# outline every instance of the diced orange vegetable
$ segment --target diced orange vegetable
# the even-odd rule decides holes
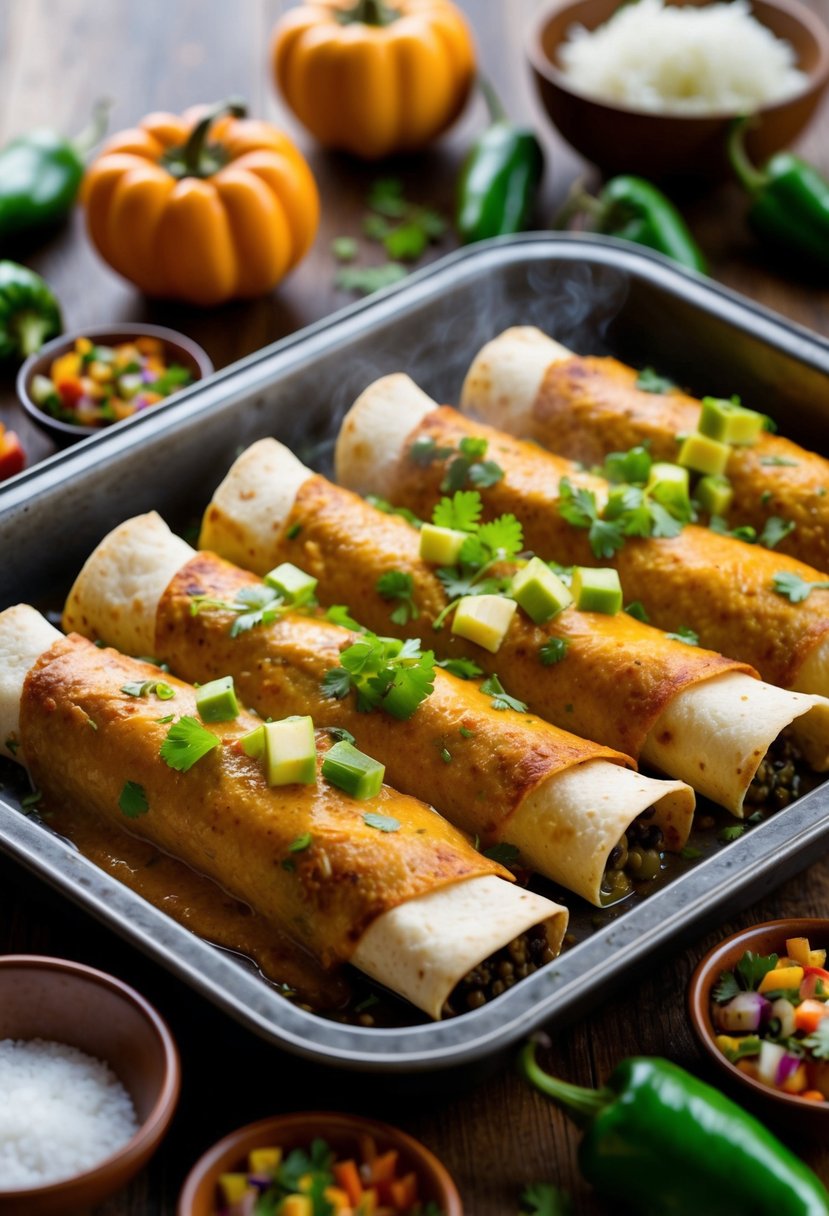
[[[800,1064],[797,1068],[780,1087],[783,1092],[790,1093],[799,1093],[805,1090],[808,1086],[808,1078],[806,1069],[804,1064]]]
[[[829,1007],[823,1002],[811,999],[805,999],[795,1010],[795,1030],[812,1033],[823,1019],[829,1015]]]
[[[64,376],[56,381],[56,386],[57,390],[64,404],[70,408],[75,405],[80,398],[84,395],[84,387],[82,381],[77,377]]]
[[[810,950],[809,957],[809,966],[825,967],[826,965],[827,952],[824,948],[820,950]]]
[[[291,1195],[282,1200],[279,1211],[281,1216],[313,1216],[313,1200],[307,1195]]]
[[[786,951],[789,957],[799,964],[805,967],[809,965],[810,946],[808,938],[803,937],[786,939]]]
[[[324,1191],[324,1198],[332,1205],[334,1212],[334,1216],[350,1216],[353,1209],[348,1196],[345,1191],[335,1186],[327,1186]]]
[[[799,1096],[805,1100],[816,1102],[821,1102],[825,1101],[824,1095],[818,1090],[806,1089]]]
[[[51,377],[58,386],[63,379],[76,379],[80,373],[81,365],[80,356],[74,352],[69,352],[55,359],[51,368]]]
[[[21,471],[25,466],[25,456],[22,446],[16,433],[12,431],[5,431],[0,423],[0,481],[5,479]]]
[[[383,1154],[376,1157],[372,1163],[371,1174],[371,1179],[372,1183],[376,1183],[393,1179],[396,1173],[398,1157],[398,1150],[392,1149]]]
[[[779,967],[767,973],[763,978],[758,990],[761,994],[767,992],[782,989],[797,989],[804,977],[804,970],[801,966],[788,967]]]
[[[87,354],[93,349],[93,344],[89,338],[81,337],[75,341],[75,352],[79,355]]]
[[[736,1067],[742,1072],[755,1079],[757,1078],[757,1060],[745,1058],[737,1062]]]
[[[403,1213],[408,1212],[417,1201],[417,1180],[415,1173],[410,1173],[390,1184],[390,1197],[397,1210]]]
[[[338,1185],[347,1193],[352,1206],[356,1206],[362,1198],[364,1191],[355,1160],[348,1160],[335,1163],[333,1167],[333,1173]]]
[[[370,1165],[374,1161],[377,1156],[377,1149],[375,1140],[371,1135],[361,1134],[359,1140],[361,1157],[363,1162]]]
[[[163,353],[163,348],[161,340],[154,337],[144,336],[136,339],[134,344],[138,351],[146,355],[156,355]]]

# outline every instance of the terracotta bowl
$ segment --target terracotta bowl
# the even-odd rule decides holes
[[[298,1147],[308,1147],[314,1138],[321,1138],[340,1156],[358,1155],[360,1135],[374,1136],[379,1150],[398,1149],[403,1172],[414,1172],[418,1179],[421,1200],[434,1201],[445,1216],[463,1216],[461,1201],[450,1175],[434,1155],[422,1144],[402,1131],[384,1123],[352,1115],[328,1112],[302,1112],[268,1118],[233,1131],[207,1151],[190,1171],[179,1198],[177,1216],[215,1216],[218,1176],[243,1166],[249,1151],[256,1147],[279,1146],[288,1151]]]
[[[128,1143],[91,1169],[63,1180],[34,1188],[0,1189],[0,1216],[56,1216],[83,1211],[121,1189],[148,1161],[164,1135],[175,1109],[181,1082],[177,1048],[163,1020],[139,994],[115,978],[75,962],[31,955],[0,956],[0,1039],[43,1039],[67,1044],[109,1064],[132,1098],[140,1128]]]
[[[99,427],[69,423],[52,417],[38,406],[31,396],[31,384],[36,375],[48,376],[50,366],[55,359],[72,350],[77,339],[85,337],[103,345],[112,345],[130,341],[140,337],[153,337],[161,340],[168,363],[177,363],[188,368],[194,383],[210,375],[214,368],[209,356],[199,345],[184,335],[166,327],[140,323],[123,322],[112,326],[94,326],[62,335],[47,343],[23,363],[17,377],[17,393],[22,406],[36,425],[49,434],[59,446],[64,447],[80,439],[107,432],[109,426]],[[132,424],[151,414],[156,407],[151,407],[117,425]]]
[[[829,1134],[829,1102],[819,1103],[774,1090],[748,1076],[727,1060],[714,1043],[716,1032],[711,1019],[711,993],[722,972],[733,970],[746,950],[765,955],[772,953],[785,955],[785,940],[792,937],[807,937],[815,949],[829,946],[829,919],[805,918],[766,922],[738,932],[720,942],[701,960],[691,979],[688,992],[688,1005],[692,1024],[701,1044],[723,1076],[724,1081],[732,1091],[739,1090],[739,1098],[759,1114],[787,1130],[799,1131],[824,1140]]]
[[[619,0],[557,0],[544,7],[530,30],[527,52],[544,107],[559,132],[577,151],[608,173],[629,172],[651,177],[700,175],[714,179],[729,172],[724,142],[733,114],[698,116],[661,115],[603,102],[577,90],[559,67],[559,48],[574,23],[591,30],[605,23],[619,6]],[[795,50],[798,67],[808,75],[808,84],[794,97],[760,108],[746,144],[751,159],[761,165],[775,152],[790,145],[809,122],[829,82],[829,29],[818,16],[796,0],[752,0],[753,16],[777,36],[789,42]],[[666,0],[670,3],[703,5],[707,0]]]

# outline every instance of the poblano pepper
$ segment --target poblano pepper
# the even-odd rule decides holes
[[[543,173],[544,161],[542,149],[532,130],[512,124],[508,119],[494,91],[487,81],[481,80],[479,84],[486,100],[490,115],[490,125],[475,142],[461,170],[457,193],[456,228],[463,244],[496,236],[516,233],[525,229],[530,220],[537,191]]]
[[[662,253],[686,268],[706,273],[706,261],[678,210],[667,196],[645,179],[630,175],[620,175],[609,180],[596,197],[589,195],[577,183],[556,221],[556,227],[565,228],[574,215],[583,212],[590,217],[596,232],[621,238]]]
[[[38,350],[44,342],[62,332],[62,322],[59,303],[47,283],[32,270],[11,261],[0,261],[0,360],[13,357],[24,358]]]
[[[817,1177],[763,1126],[724,1095],[672,1063],[659,1058],[634,1058],[620,1062],[603,1088],[596,1090],[568,1084],[548,1075],[536,1061],[534,1041],[522,1049],[519,1066],[524,1077],[586,1127],[578,1158],[583,1175],[600,1193],[644,1216],[730,1216],[740,1212],[757,1216],[828,1216],[829,1196]]]
[[[63,221],[73,206],[84,174],[86,153],[99,141],[105,129],[109,102],[97,102],[90,124],[78,137],[71,141],[47,128],[38,128],[13,140],[0,151],[0,248],[10,251],[12,238],[19,242]]]
[[[829,181],[821,175],[815,167],[790,152],[778,152],[761,168],[755,167],[748,158],[744,144],[744,135],[749,120],[741,119],[733,125],[729,139],[729,154],[732,167],[752,200],[748,216],[749,223],[758,235],[784,252],[792,254],[801,262],[819,269],[829,269]]]

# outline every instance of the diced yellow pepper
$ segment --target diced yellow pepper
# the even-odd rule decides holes
[[[824,948],[819,950],[810,950],[809,955],[808,966],[813,967],[825,968],[826,964],[827,951]]]
[[[81,362],[78,354],[74,352],[68,352],[55,360],[51,368],[51,375],[54,383],[59,384],[63,381],[76,378],[80,371]]]
[[[372,1188],[364,1193],[355,1212],[355,1216],[375,1216],[378,1202],[376,1189]]]
[[[324,1197],[333,1207],[335,1216],[342,1213],[351,1213],[351,1205],[349,1197],[347,1193],[341,1189],[335,1186],[327,1186],[324,1191]]]
[[[237,1203],[242,1200],[249,1189],[247,1175],[242,1173],[227,1173],[219,1176],[219,1187],[223,1194],[225,1202],[229,1205]]]
[[[763,978],[758,990],[761,994],[770,991],[781,989],[798,989],[805,973],[800,965],[791,967],[778,967],[767,973]]]
[[[275,1174],[282,1160],[282,1149],[277,1147],[266,1147],[251,1150],[248,1159],[249,1169],[251,1173],[262,1175]]]
[[[808,939],[804,937],[786,939],[786,954],[797,964],[804,967],[809,965],[810,945]]]
[[[716,1036],[714,1041],[716,1045],[723,1054],[727,1055],[732,1052],[737,1052],[741,1041],[737,1038],[732,1036],[722,1034]]]
[[[296,1194],[288,1196],[282,1200],[279,1209],[280,1216],[313,1216],[313,1201],[309,1195],[301,1195]]]
[[[92,350],[93,344],[89,338],[81,337],[75,341],[75,350],[77,354],[82,355],[89,353]]]
[[[808,1087],[808,1078],[805,1066],[801,1063],[797,1068],[780,1087],[784,1092],[791,1093],[800,1093]]]

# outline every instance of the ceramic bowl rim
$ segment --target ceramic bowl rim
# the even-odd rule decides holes
[[[17,373],[16,388],[18,398],[24,410],[38,426],[64,435],[79,438],[100,435],[118,423],[102,427],[67,422],[53,418],[38,406],[29,393],[29,383],[36,365],[46,356],[57,355],[65,349],[67,354],[78,338],[108,337],[112,341],[117,341],[119,335],[129,338],[146,337],[157,338],[170,346],[178,346],[194,360],[198,373],[193,382],[198,383],[213,373],[215,368],[207,352],[194,340],[182,333],[169,327],[139,322],[120,321],[109,324],[101,324],[65,332],[47,342],[25,360]],[[136,416],[132,416],[120,422],[133,422]]]
[[[819,936],[829,943],[829,918],[810,917],[806,918],[789,917],[759,923],[733,933],[713,946],[696,966],[688,985],[687,1006],[691,1023],[701,1045],[711,1059],[759,1098],[778,1105],[781,1111],[788,1109],[802,1114],[807,1112],[816,1118],[825,1120],[829,1113],[829,1101],[821,1103],[773,1089],[747,1075],[730,1062],[716,1046],[710,1018],[709,1003],[702,992],[710,975],[724,968],[718,965],[723,956],[740,944],[749,949],[756,938],[762,935]]]
[[[609,112],[662,122],[699,123],[719,123],[733,121],[739,114],[734,111],[719,110],[696,114],[660,112],[617,103],[578,88],[545,51],[543,35],[552,18],[562,12],[581,4],[584,0],[548,0],[534,17],[525,41],[526,55],[534,71],[562,92]],[[760,118],[775,114],[829,83],[829,27],[813,11],[797,0],[763,0],[764,4],[789,15],[811,34],[818,48],[818,62],[806,73],[807,79],[797,92],[759,107],[753,117]]]
[[[164,1063],[164,1076],[162,1086],[151,1110],[129,1141],[89,1169],[40,1186],[20,1188],[0,1189],[0,1200],[16,1199],[22,1201],[56,1196],[70,1186],[74,1188],[100,1180],[114,1165],[140,1156],[148,1146],[161,1139],[174,1113],[180,1092],[181,1076],[179,1053],[172,1034],[163,1018],[148,1001],[129,985],[112,975],[76,961],[55,957],[30,954],[10,954],[0,956],[0,971],[13,967],[34,970],[53,971],[92,982],[115,993],[134,1007],[150,1025],[162,1048]]]

